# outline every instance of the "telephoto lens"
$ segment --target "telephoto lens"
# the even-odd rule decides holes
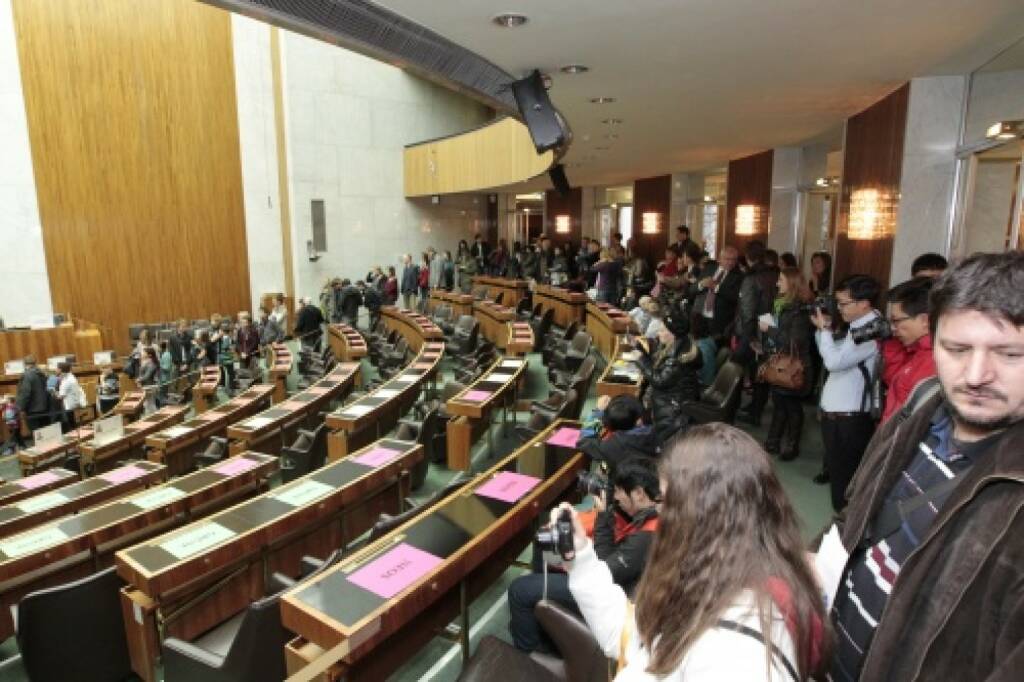
[[[873,340],[884,340],[892,337],[892,329],[890,323],[885,318],[877,317],[869,323],[857,328],[851,328],[850,333],[852,339],[854,343],[858,344]]]

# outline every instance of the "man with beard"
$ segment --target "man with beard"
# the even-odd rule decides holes
[[[831,613],[837,641],[831,672],[832,680],[1018,680],[1024,667],[1024,300],[1024,253],[1018,252],[974,255],[942,275],[931,290],[929,313],[939,387],[929,398],[915,396],[876,433],[848,490],[849,503],[837,530],[826,535],[815,559],[827,598],[834,591]]]

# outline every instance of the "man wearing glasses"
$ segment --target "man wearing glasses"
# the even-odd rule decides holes
[[[850,331],[837,339],[833,334],[831,317],[817,307],[811,320],[817,328],[815,339],[825,368],[829,373],[823,388],[820,401],[822,438],[824,443],[826,463],[830,478],[832,506],[837,513],[846,505],[845,492],[861,461],[864,452],[875,430],[875,422],[872,416],[872,385],[879,345],[873,339],[857,344],[851,331],[872,323],[879,315],[875,308],[880,288],[877,281],[867,275],[853,275],[838,283],[835,291],[836,307]]]
[[[881,342],[881,351],[883,359],[882,380],[887,388],[886,400],[881,422],[885,422],[900,409],[921,382],[936,375],[936,368],[933,356],[928,311],[928,297],[935,279],[928,277],[919,277],[900,284],[889,291],[887,296],[889,303],[889,320],[893,337]]]

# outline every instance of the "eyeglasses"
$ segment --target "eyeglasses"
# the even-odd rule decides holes
[[[890,324],[894,326],[911,319],[911,316],[891,317],[890,315],[889,320]]]
[[[849,300],[845,301],[839,300],[837,298],[836,303],[839,308],[843,308],[850,305],[854,304],[856,302],[853,300]]]

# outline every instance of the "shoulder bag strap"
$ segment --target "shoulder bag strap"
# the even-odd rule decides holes
[[[724,619],[720,619],[717,623],[716,627],[720,629],[732,631],[747,637],[753,638],[769,649],[770,653],[782,663],[793,682],[800,682],[800,677],[796,669],[786,656],[773,644],[768,643],[761,632],[734,621]]]

